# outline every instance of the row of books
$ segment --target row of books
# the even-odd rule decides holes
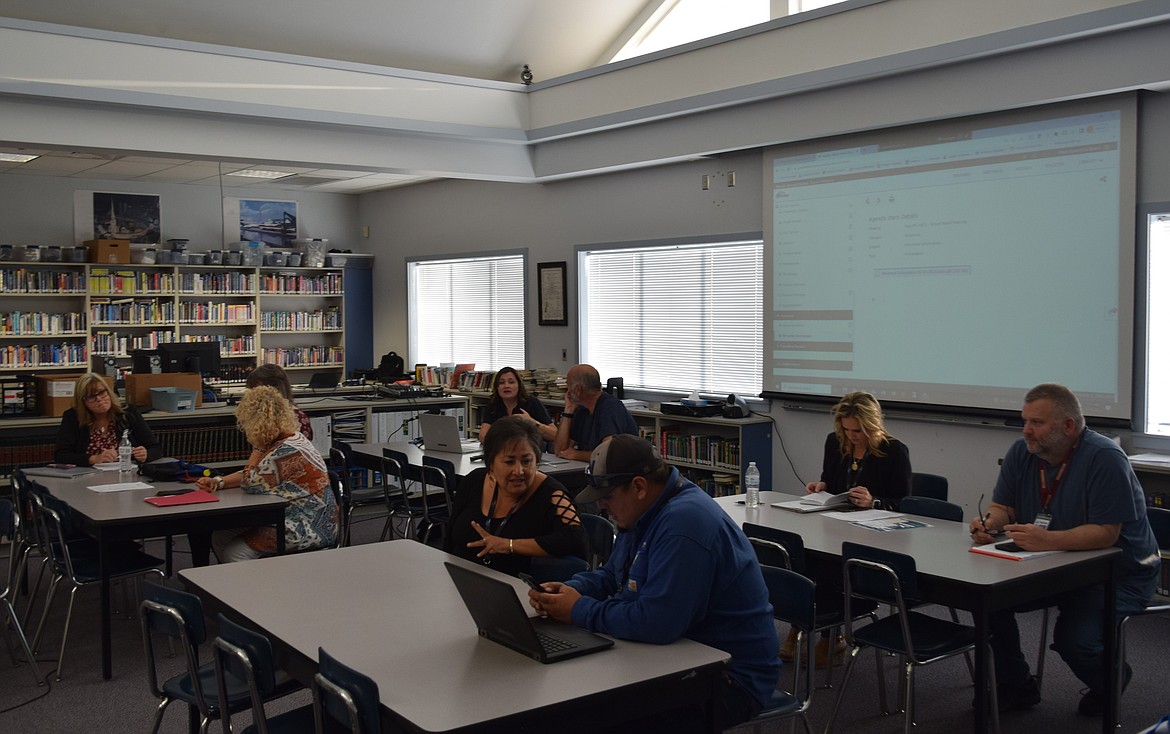
[[[9,336],[47,336],[84,334],[86,329],[84,314],[73,312],[59,313],[14,311],[0,314],[0,335]]]
[[[495,377],[497,373],[493,370],[469,370],[459,374],[458,384],[454,387],[460,391],[477,392],[475,391],[488,392],[493,391]]]
[[[260,324],[262,330],[285,331],[310,331],[333,330],[342,329],[342,314],[340,308],[336,307],[325,309],[319,309],[312,311],[262,311]]]
[[[168,330],[128,334],[115,331],[101,331],[93,333],[92,350],[95,355],[106,355],[127,356],[130,350],[141,349],[156,349],[160,343],[169,343],[175,341],[173,332]]]
[[[289,273],[267,274],[260,276],[259,289],[261,294],[302,294],[325,295],[340,295],[344,294],[343,285],[343,277],[341,273],[329,272],[313,275],[302,275]]]
[[[262,350],[262,362],[276,364],[283,367],[314,366],[344,366],[344,349],[336,346],[312,346],[283,349],[273,348],[266,348]]]
[[[741,447],[738,439],[715,435],[699,435],[683,434],[679,428],[663,427],[658,438],[658,445],[663,458],[669,462],[675,461],[704,466],[709,466],[737,471],[741,464]]]
[[[85,273],[80,271],[63,271],[22,268],[6,269],[0,273],[0,293],[48,293],[57,294],[86,293]]]
[[[726,473],[712,473],[699,470],[685,469],[679,471],[683,476],[689,479],[711,496],[718,497],[737,495],[742,493],[738,475]]]
[[[179,275],[180,292],[184,294],[215,294],[238,295],[252,295],[256,293],[257,287],[257,275],[253,273],[246,273],[234,271],[223,272],[191,273],[184,272]]]
[[[175,302],[155,299],[140,300],[130,299],[111,300],[107,299],[92,299],[90,305],[90,317],[95,324],[175,324]]]
[[[216,323],[227,323],[245,325],[254,324],[256,311],[254,303],[190,302],[181,302],[179,306],[179,318],[181,323],[188,324],[194,324],[211,322]]]
[[[147,293],[151,294],[174,293],[176,289],[176,279],[174,273],[163,271],[140,271],[126,270],[122,271],[103,268],[93,268],[90,272],[90,293],[130,294],[135,293]]]
[[[87,351],[83,344],[63,344],[15,345],[0,348],[0,369],[27,369],[39,367],[84,367],[87,363]]]

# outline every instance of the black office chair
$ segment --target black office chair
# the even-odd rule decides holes
[[[808,578],[803,539],[798,534],[776,528],[745,522],[742,529],[751,541],[761,564],[786,568]],[[814,633],[828,632],[830,636],[830,657],[837,637],[845,621],[846,605],[841,591],[835,584],[817,584],[817,615],[814,627]],[[876,620],[877,602],[854,600],[853,612],[858,618],[865,617]],[[833,667],[831,658],[825,676],[825,688],[833,687]],[[813,665],[815,658],[809,657],[808,665]],[[798,634],[798,645],[803,638]]]
[[[264,635],[236,624],[222,614],[217,616],[219,634],[212,642],[212,656],[216,682],[217,700],[234,700],[242,683],[247,693],[254,722],[243,730],[242,734],[295,734],[309,731],[313,726],[312,706],[303,706],[271,720],[267,716],[263,703],[278,697],[278,685],[293,686],[287,675],[276,669],[271,643]],[[231,734],[231,708],[220,716],[224,734]]]
[[[915,560],[909,555],[844,541],[841,548],[844,565],[846,637],[850,650],[844,678],[825,731],[830,732],[846,692],[859,652],[867,646],[876,650],[879,669],[878,687],[882,713],[888,715],[884,674],[880,669],[884,652],[903,657],[905,733],[911,734],[914,724],[914,675],[916,668],[973,650],[978,641],[975,628],[913,611],[912,606],[920,601]],[[855,597],[892,606],[893,614],[856,629],[850,611]],[[999,725],[993,659],[989,663],[989,693],[993,730],[998,733]]]
[[[811,663],[815,654],[816,592],[814,583],[809,579],[789,569],[765,565],[760,565],[776,619],[789,624],[801,632],[801,643],[795,650],[793,692],[773,690],[771,698],[758,714],[744,724],[753,725],[799,716],[807,734],[812,734],[811,726],[807,715],[812,703],[814,688],[814,667]],[[801,674],[802,660],[807,660],[809,664],[805,665]]]
[[[948,481],[946,477],[935,474],[916,472],[912,472],[911,496],[928,497],[944,501],[948,500]]]
[[[440,535],[438,547],[443,548],[451,520],[451,512],[457,479],[453,461],[424,454],[421,465],[423,518],[427,525],[422,540],[423,544],[429,544],[432,531],[438,528]],[[428,491],[427,484],[441,488],[441,492]]]
[[[167,707],[174,701],[184,701],[188,706],[190,728],[206,734],[212,720],[220,717],[224,704],[231,713],[247,710],[252,704],[247,683],[232,676],[227,679],[226,699],[221,697],[213,662],[200,665],[198,649],[206,639],[206,628],[202,605],[199,597],[170,587],[148,583],[140,611],[149,688],[153,696],[159,699],[151,734],[157,734]],[[186,670],[159,684],[159,669],[154,650],[154,633],[178,642],[184,657]],[[302,686],[283,675],[268,700],[299,690]]]
[[[929,497],[913,495],[904,498],[900,501],[899,508],[901,512],[955,522],[964,522],[964,511],[961,505]]]
[[[610,557],[616,538],[616,528],[609,519],[592,513],[580,512],[578,514],[589,541],[590,550],[589,567],[594,570],[602,566]]]
[[[34,652],[39,651],[50,609],[57,589],[62,581],[68,581],[71,586],[62,635],[54,680],[60,681],[65,658],[65,654],[77,592],[80,588],[100,583],[102,578],[99,556],[76,553],[68,538],[73,529],[72,512],[67,504],[46,492],[34,492],[31,496],[35,510],[33,515],[39,519],[39,531],[45,540],[44,547],[47,553],[52,574],[32,646]],[[119,547],[108,553],[108,576],[110,580],[125,580],[154,573],[162,580],[164,560],[141,551],[137,546]]]
[[[349,510],[349,493],[344,476],[331,468],[328,472],[330,484],[330,489],[334,497],[338,510],[338,531],[334,542],[330,547],[335,548],[349,546],[350,517]]]
[[[347,517],[344,522],[347,536],[347,546],[354,518],[355,512],[364,508],[384,508],[385,523],[380,538],[386,540],[391,529],[393,516],[392,491],[389,478],[383,472],[381,477],[375,477],[373,485],[359,487],[355,485],[353,472],[352,447],[343,441],[334,441],[330,454],[330,460],[334,468],[345,480],[348,491],[347,508]],[[374,511],[363,511],[357,522],[383,518],[383,513]]]
[[[20,536],[20,519],[11,502],[6,499],[0,499],[0,537],[6,537],[10,540],[9,568],[5,574],[3,586],[0,590],[0,606],[8,620],[4,623],[0,617],[6,636],[10,626],[19,641],[38,686],[45,686],[45,679],[41,674],[17,613],[11,601],[11,593],[18,578],[14,575],[20,555],[16,542]],[[13,648],[10,643],[9,648],[14,666],[20,665]]]

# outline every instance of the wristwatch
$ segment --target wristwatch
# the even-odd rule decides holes
[[[215,477],[216,481],[216,491],[224,489],[225,485],[224,479],[222,475]]]

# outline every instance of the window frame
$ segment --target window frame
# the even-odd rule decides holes
[[[589,354],[589,294],[587,258],[590,254],[623,251],[679,249],[694,249],[709,246],[756,244],[759,248],[759,306],[752,315],[758,322],[756,360],[760,364],[754,375],[757,384],[751,391],[733,390],[724,391],[719,385],[697,390],[701,394],[724,399],[731,391],[748,399],[759,398],[762,384],[763,326],[764,295],[763,290],[763,233],[757,231],[736,233],[579,245],[575,248],[577,273],[578,351],[582,362],[591,363],[603,371],[604,367],[591,362]],[[663,386],[649,386],[637,384],[627,373],[622,375],[626,381],[625,388],[639,393],[675,396],[681,393],[685,396],[696,389],[694,385]]]
[[[1170,436],[1147,433],[1149,416],[1148,397],[1150,386],[1148,342],[1152,333],[1156,333],[1149,323],[1150,269],[1150,252],[1149,227],[1151,218],[1160,215],[1170,216],[1170,202],[1153,202],[1139,205],[1135,224],[1136,236],[1135,318],[1136,332],[1134,343],[1134,384],[1131,428],[1134,449],[1142,450],[1170,452]]]
[[[521,364],[511,363],[507,365],[520,369],[525,369],[530,355],[530,331],[528,323],[529,287],[529,255],[528,248],[515,248],[469,253],[449,253],[437,255],[409,257],[405,259],[407,286],[407,352],[409,359],[408,366],[423,362],[418,352],[418,328],[416,322],[416,298],[414,276],[414,268],[419,265],[444,263],[469,262],[515,258],[520,259],[522,291],[520,301],[519,318],[523,335],[521,341],[523,352]],[[498,369],[505,365],[491,366],[475,358],[476,370]]]

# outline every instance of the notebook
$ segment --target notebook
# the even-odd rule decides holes
[[[476,439],[461,438],[457,417],[442,414],[422,413],[419,417],[419,424],[423,439],[425,450],[455,453],[473,453],[481,450],[481,445]]]
[[[145,498],[146,502],[159,507],[215,502],[220,500],[213,494],[204,490],[194,490],[186,493],[164,496],[154,496]]]
[[[583,629],[542,617],[530,618],[510,584],[487,575],[446,561],[445,566],[476,625],[481,636],[544,663],[551,663],[613,647],[613,641]]]
[[[848,491],[833,495],[827,492],[810,493],[798,500],[773,503],[771,506],[803,513],[824,511],[834,509],[848,509],[852,507],[849,501]]]
[[[28,467],[23,470],[26,475],[51,477],[70,478],[77,477],[94,473],[96,470],[90,467],[66,465],[57,465],[59,466]]]

